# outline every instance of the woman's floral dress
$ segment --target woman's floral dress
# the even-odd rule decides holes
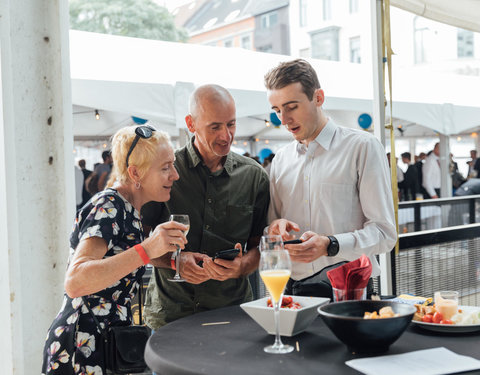
[[[42,374],[86,374],[93,375],[106,374],[104,363],[103,340],[88,309],[84,304],[82,298],[71,298],[65,294],[60,311],[49,329],[45,346]],[[91,237],[102,237],[108,245],[108,250],[104,258],[110,257],[123,251],[143,241],[143,234],[139,212],[114,189],[107,189],[98,193],[81,209],[77,213],[72,234],[70,240],[70,261],[77,246],[81,240]],[[140,280],[145,271],[145,267],[140,267],[109,287],[87,297],[90,306],[103,328],[113,325],[130,325],[132,320],[131,307],[131,301],[138,289]]]

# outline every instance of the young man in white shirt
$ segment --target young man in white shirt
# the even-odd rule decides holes
[[[291,231],[299,232],[302,244],[286,245],[293,263],[291,279],[288,284],[286,293],[331,297],[331,288],[326,277],[326,270],[356,259],[365,254],[371,259],[373,268],[372,276],[379,276],[380,270],[374,255],[388,252],[393,248],[397,237],[394,220],[394,213],[389,170],[384,148],[374,136],[362,130],[340,127],[327,117],[322,108],[325,98],[315,71],[307,61],[300,59],[280,64],[265,75],[265,84],[271,106],[287,129],[294,136],[294,141],[279,150],[272,162],[270,178],[269,234],[281,234],[284,240],[291,239],[295,236]]]
[[[436,199],[440,197],[441,177],[441,170],[439,162],[440,148],[439,143],[436,143],[433,150],[427,157],[422,169],[423,175],[422,184],[431,199]]]

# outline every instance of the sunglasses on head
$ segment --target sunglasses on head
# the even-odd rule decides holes
[[[129,158],[134,148],[138,142],[140,138],[142,138],[146,139],[150,138],[155,130],[155,129],[149,126],[138,126],[135,130],[135,131],[136,136],[130,147],[126,157],[126,166],[128,169],[129,165]]]

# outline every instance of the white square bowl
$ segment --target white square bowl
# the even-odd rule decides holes
[[[298,302],[303,308],[297,309],[280,308],[280,336],[294,336],[304,331],[318,315],[317,307],[325,304],[329,302],[330,298],[292,296],[294,302]],[[267,307],[268,296],[264,298],[241,304],[240,307],[265,330],[270,334],[275,335],[274,313],[273,307]]]

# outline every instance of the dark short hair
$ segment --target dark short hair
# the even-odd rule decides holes
[[[276,67],[271,70],[265,75],[264,80],[265,87],[269,90],[281,89],[291,84],[299,82],[301,85],[303,91],[310,100],[312,100],[314,95],[315,90],[321,88],[316,72],[310,64],[306,60],[300,59],[296,59],[291,61],[281,63]]]
[[[102,152],[102,157],[103,161],[106,161],[109,156],[111,155],[110,150],[107,150]]]
[[[85,159],[80,159],[78,162],[79,167],[83,169],[86,167],[86,163]]]
[[[403,158],[407,158],[405,159],[411,160],[411,153],[409,152],[405,152],[401,154],[402,159]]]

